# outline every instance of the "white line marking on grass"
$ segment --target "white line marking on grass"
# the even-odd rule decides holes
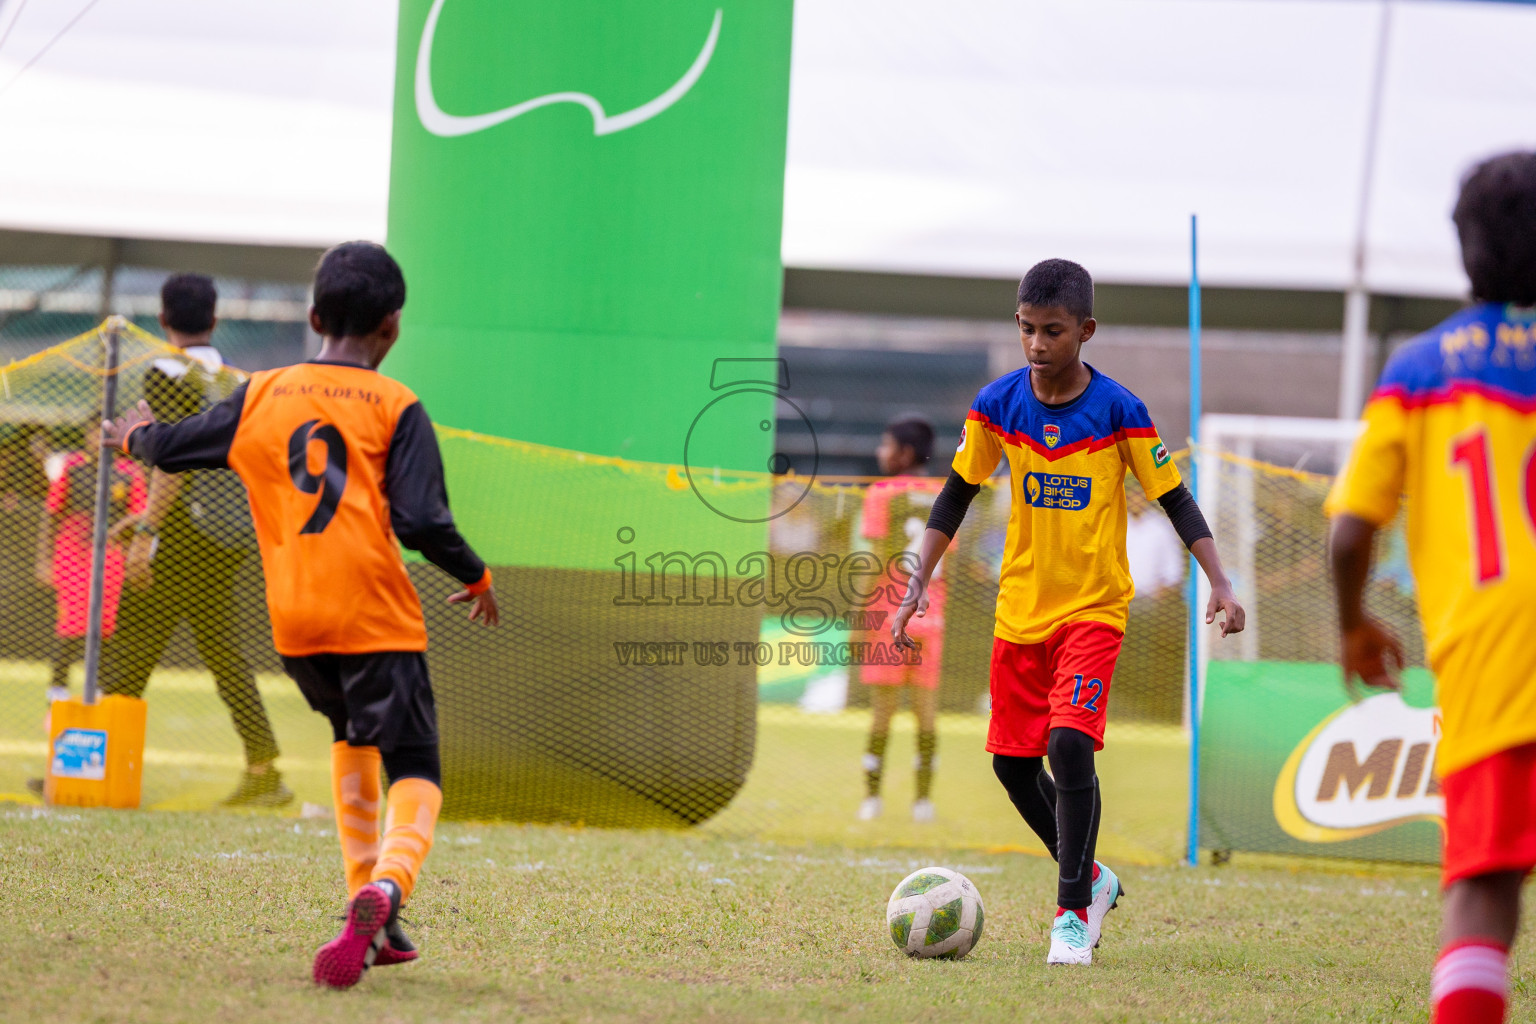
[[[0,815],[3,819],[20,820],[33,820],[46,819],[62,822],[82,821],[82,815],[75,813],[60,813],[46,806],[39,805],[16,811],[7,811]]]

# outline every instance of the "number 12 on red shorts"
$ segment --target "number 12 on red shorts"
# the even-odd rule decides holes
[[[1096,750],[1102,749],[1109,691],[1123,637],[1122,631],[1103,623],[1084,621],[1064,624],[1042,643],[1020,644],[995,637],[990,676],[992,710],[986,750],[1007,756],[1045,756],[1051,728],[1070,727],[1093,737]]]

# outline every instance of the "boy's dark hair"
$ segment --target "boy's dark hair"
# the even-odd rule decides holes
[[[898,444],[912,449],[919,464],[925,464],[931,458],[935,436],[934,428],[927,420],[920,417],[902,417],[893,421],[886,426],[885,430]]]
[[[1048,259],[1032,266],[1020,283],[1017,298],[1018,306],[1028,305],[1044,307],[1053,306],[1064,308],[1067,312],[1082,322],[1093,316],[1093,281],[1086,269],[1074,262],[1063,259]]]
[[[1471,282],[1473,299],[1524,306],[1536,305],[1536,152],[1511,152],[1484,160],[1465,174],[1452,218],[1458,230],[1464,267]]]
[[[193,273],[177,273],[166,279],[161,288],[161,304],[166,326],[170,329],[187,334],[201,334],[211,330],[214,324],[217,295],[213,280],[205,275]]]
[[[336,245],[324,254],[316,270],[313,293],[313,303],[321,325],[321,333],[327,337],[363,336],[372,333],[387,316],[403,308],[406,296],[406,285],[400,267],[382,246],[372,242],[356,241]]]

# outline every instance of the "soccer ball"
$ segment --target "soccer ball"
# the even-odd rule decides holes
[[[887,906],[887,921],[893,942],[910,957],[960,959],[972,950],[982,936],[984,917],[982,900],[975,886],[964,875],[946,868],[934,866],[921,869],[907,876],[893,891]]]

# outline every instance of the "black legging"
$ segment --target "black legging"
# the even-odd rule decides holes
[[[1068,909],[1085,909],[1091,901],[1092,874],[1100,814],[1099,786],[1094,767],[1094,739],[1078,730],[1064,727],[1050,730],[1048,753],[1052,774],[1046,775],[1041,758],[993,755],[994,771],[1017,809],[1059,864],[1058,906]]]
[[[168,517],[152,567],[153,581],[147,591],[125,586],[114,636],[103,648],[101,674],[103,693],[141,697],[176,627],[184,618],[189,625],[200,657],[214,678],[218,694],[227,706],[243,744],[248,765],[273,761],[280,753],[253,675],[240,650],[235,600],[237,577],[248,553],[215,544],[202,536],[179,507]]]

